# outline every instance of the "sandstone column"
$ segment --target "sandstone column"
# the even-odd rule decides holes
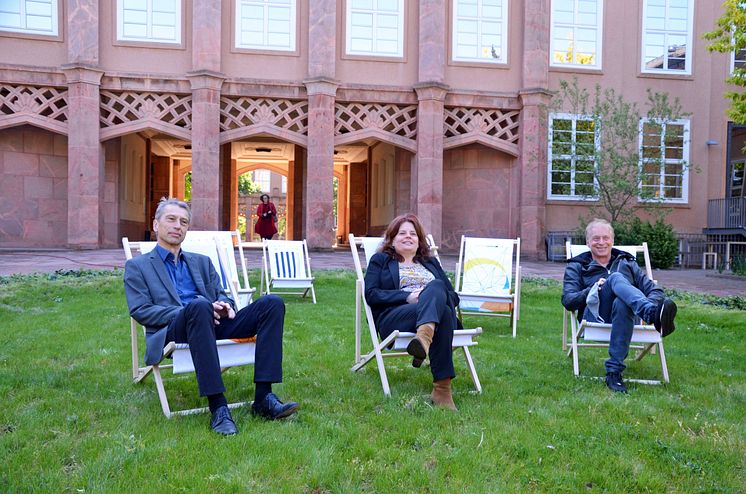
[[[220,127],[220,90],[224,78],[218,74],[203,71],[187,74],[192,86],[192,205],[193,214],[192,228],[200,230],[220,230],[221,197],[220,190],[220,165],[221,161],[219,139]]]
[[[448,86],[431,83],[427,85],[419,85],[415,86],[418,98],[417,125],[417,153],[412,168],[411,184],[412,188],[412,197],[411,202],[414,210],[422,222],[424,229],[433,236],[437,244],[442,236],[443,160],[443,135],[444,101]]]
[[[304,178],[303,213],[304,236],[310,248],[329,248],[334,244],[333,213],[333,178],[335,98],[337,83],[328,79],[318,78],[304,81],[308,95],[308,141],[306,171]]]
[[[220,147],[219,142],[220,124],[220,91],[224,77],[221,72],[221,2],[210,0],[193,0],[192,42],[192,71],[187,76],[191,82],[192,92],[192,189],[193,229],[220,230],[221,195],[220,190]]]
[[[419,0],[419,36],[418,83],[414,87],[418,98],[417,127],[417,153],[411,168],[411,207],[421,220],[426,231],[432,234],[438,244],[442,237],[443,162],[443,126],[445,97],[449,88],[443,83],[444,77],[446,46],[446,15],[447,3],[442,0]]]
[[[335,236],[333,218],[333,177],[335,102],[336,90],[339,84],[335,80],[336,40],[336,0],[314,0],[308,4],[309,12],[308,59],[308,79],[304,81],[308,97],[308,132],[307,157],[303,182],[303,235],[311,248],[329,248],[333,245]]]
[[[524,28],[523,33],[524,49],[522,70],[523,88],[519,94],[522,104],[520,123],[520,157],[521,169],[519,211],[515,216],[518,221],[518,231],[522,241],[522,250],[525,255],[534,259],[544,255],[544,245],[547,151],[547,129],[541,106],[548,104],[550,96],[548,87],[550,0],[524,0]]]
[[[68,127],[68,246],[75,248],[97,248],[101,243],[103,232],[104,152],[99,139],[99,94],[100,82],[103,72],[96,68],[99,62],[99,23],[98,0],[69,0],[68,5],[67,30],[68,63],[62,67],[67,79]]]

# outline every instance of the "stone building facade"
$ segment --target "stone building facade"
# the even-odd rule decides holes
[[[155,204],[162,195],[184,196],[184,173],[192,172],[193,229],[234,229],[237,221],[237,176],[263,168],[287,177],[287,238],[306,238],[311,248],[328,248],[348,234],[377,234],[396,213],[415,211],[445,250],[456,249],[461,235],[521,237],[525,256],[541,258],[547,231],[574,229],[589,203],[586,197],[551,193],[559,161],[552,162],[545,106],[561,80],[576,77],[583,87],[610,87],[643,105],[648,87],[679,97],[688,113],[685,158],[695,165],[676,183],[669,219],[678,231],[696,233],[706,227],[708,200],[726,197],[744,131],[726,121],[725,78],[737,57],[708,53],[701,36],[721,13],[718,3],[701,0],[310,0],[48,0],[37,2],[17,1],[19,11],[0,14],[0,247],[57,247],[94,248],[119,246],[121,236],[147,237]]]

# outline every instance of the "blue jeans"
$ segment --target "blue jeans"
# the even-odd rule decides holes
[[[609,344],[609,358],[605,363],[606,372],[623,372],[626,367],[624,361],[628,354],[634,325],[637,318],[641,318],[648,322],[652,322],[652,317],[657,305],[651,301],[620,272],[615,272],[608,277],[605,283],[599,291],[599,299],[600,303],[599,316],[607,323],[611,322],[611,332]],[[600,322],[587,308],[582,317],[589,322]]]

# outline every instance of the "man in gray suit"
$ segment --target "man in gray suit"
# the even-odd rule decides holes
[[[131,259],[125,264],[124,285],[130,315],[146,328],[146,364],[151,365],[162,361],[164,347],[168,342],[188,343],[194,364],[200,395],[207,397],[211,414],[211,428],[220,434],[231,435],[238,432],[227,405],[216,344],[217,339],[257,337],[254,378],[256,387],[252,413],[268,419],[280,419],[295,413],[300,405],[294,402],[282,403],[272,391],[272,383],[282,382],[282,341],[285,307],[281,298],[273,295],[264,296],[237,312],[235,303],[223,290],[220,279],[208,257],[180,250],[191,220],[191,212],[187,203],[174,199],[162,198],[158,205],[153,225],[158,244],[151,252]]]

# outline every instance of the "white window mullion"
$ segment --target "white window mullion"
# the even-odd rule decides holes
[[[599,126],[590,116],[561,113],[557,113],[549,116],[548,162],[547,173],[548,190],[547,199],[572,200],[597,200],[598,186],[595,174],[596,162],[595,150],[598,146],[600,137]],[[592,144],[587,140],[592,132]],[[560,176],[560,180],[555,180],[555,176]],[[584,144],[581,148],[581,138]],[[584,125],[581,129],[578,124]]]
[[[235,48],[281,51],[296,51],[296,8],[297,0],[236,0],[235,7],[236,16],[235,23]]]
[[[453,0],[452,21],[452,60],[457,61],[497,63],[508,63],[508,0]]]
[[[405,0],[348,0],[347,4],[345,24],[346,28],[345,53],[349,55],[357,55],[400,58],[404,56],[404,14]]]
[[[117,39],[121,41],[133,41],[181,44],[181,14],[182,0],[117,0]]]
[[[653,192],[654,200],[672,203],[686,203],[688,199],[689,120],[681,120],[662,122],[651,119],[641,119],[640,124],[640,165],[642,176],[641,191]],[[671,127],[682,130],[675,134],[676,140],[680,140],[681,147],[669,145],[666,138],[672,131]],[[646,125],[654,125],[659,126],[655,135],[646,130]],[[667,178],[673,178],[674,185],[667,185]],[[653,134],[658,144],[651,147]],[[639,197],[640,200],[650,200],[642,193]],[[656,156],[648,156],[654,150]],[[672,167],[676,172],[668,173]],[[655,171],[650,170],[655,167]]]
[[[6,0],[0,2],[0,30],[3,31],[55,36],[59,34],[58,0]]]
[[[554,66],[593,69],[601,69],[603,30],[603,0],[552,0],[550,32],[550,64]]]
[[[665,73],[690,75],[692,71],[693,33],[693,8],[694,0],[644,0],[643,9],[641,71],[645,73]]]

